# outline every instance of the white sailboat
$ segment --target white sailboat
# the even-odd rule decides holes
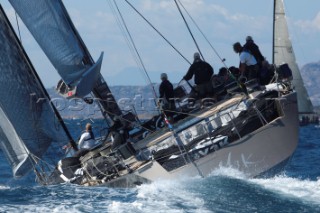
[[[292,83],[294,88],[297,92],[298,98],[298,106],[299,114],[310,114],[314,113],[313,105],[310,99],[307,91],[304,85],[300,70],[296,62],[296,59],[293,47],[292,48],[292,43],[290,39],[287,22],[285,13],[284,4],[284,0],[278,0],[274,2],[274,11],[275,9],[274,18],[274,23],[273,54],[273,64],[280,65],[285,63],[288,64],[292,71],[293,78]]]

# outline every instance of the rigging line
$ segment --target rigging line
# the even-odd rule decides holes
[[[169,130],[174,138],[176,143],[177,143],[179,150],[186,164],[188,164],[187,160],[186,160],[184,155],[185,152],[188,159],[197,170],[200,176],[203,177],[204,177],[203,174],[197,165],[192,159],[187,151],[185,146],[176,132],[173,125],[170,122],[162,107],[160,105],[160,109],[164,117],[165,123],[166,123]],[[183,148],[183,150],[180,147],[181,146]],[[183,152],[184,149],[184,151],[184,153]]]
[[[242,89],[246,94],[247,92],[245,90],[244,85],[237,80],[237,79],[229,69],[226,63],[225,64],[225,59],[222,58],[216,50],[208,39],[198,25],[187,10],[181,2],[180,0],[178,0],[178,1],[185,11],[189,17],[195,25],[199,31],[208,43],[213,50],[214,52],[220,60],[221,62],[227,70],[229,74],[237,83],[237,84],[241,90]],[[201,55],[201,52],[200,53]]]
[[[15,12],[16,21],[19,35],[20,43],[22,44],[21,36],[19,23],[18,18],[17,12]]]
[[[47,167],[51,167],[51,169],[54,169],[56,167],[54,166],[48,162],[43,159],[41,159],[41,158],[37,156],[32,153],[29,154],[31,155],[33,159],[37,159],[34,161],[39,162],[36,164],[40,164],[38,163],[41,162],[47,166]]]
[[[173,110],[171,110],[165,109],[167,110],[162,110],[166,112],[171,112],[177,114],[183,115],[187,115],[193,117],[199,117],[199,114],[195,113],[190,113]],[[211,106],[208,106],[212,108],[211,109],[207,109],[206,111],[211,112],[215,112],[215,111],[219,112],[224,110],[229,107],[227,106],[223,107],[218,110],[218,108],[216,108],[220,105],[216,105],[216,103]],[[246,99],[246,96],[245,96],[241,97],[241,98],[236,105],[237,105],[235,110],[237,110],[238,107],[241,103],[243,101]],[[241,111],[240,109],[239,111]]]
[[[109,7],[110,7],[112,11],[119,28],[125,40],[133,58],[139,68],[140,72],[143,72],[141,65],[136,55],[130,42],[123,26],[121,23],[119,16],[116,11],[113,5],[112,4],[112,0],[111,0],[107,2],[109,2]],[[145,77],[145,81],[148,82],[145,75],[142,75]]]
[[[198,24],[196,22],[192,17],[190,14],[181,2],[182,1],[178,0],[179,3],[187,14],[188,16],[192,21],[196,27],[208,43],[214,52],[225,66],[226,68],[226,64],[224,63],[225,59],[222,59],[222,58],[213,46],[211,42],[210,42],[206,36],[200,28]]]
[[[128,36],[125,31],[122,24],[121,23],[119,16],[116,11],[112,3],[112,0],[110,0],[109,2],[108,0],[109,6],[111,9],[117,23],[120,30],[123,35],[124,38],[131,53],[136,63],[140,70],[141,71],[143,72],[141,65],[138,59],[128,38]],[[145,79],[146,81],[147,83],[147,79]],[[145,78],[145,75],[144,76]]]
[[[179,11],[179,12],[183,19],[190,34],[200,54],[203,60],[205,61],[205,60],[201,51],[194,37],[188,24],[181,10],[179,5],[176,0],[174,0]]]
[[[185,61],[191,65],[191,63],[187,58],[183,56],[181,52],[175,48],[171,42],[167,39],[166,39],[164,35],[160,33],[160,31],[155,28],[139,11],[129,2],[127,1],[129,0],[125,0],[130,7],[134,10],[135,10],[135,12],[149,24],[163,39],[178,53]]]
[[[129,37],[135,51],[138,57],[141,64],[146,75],[149,82],[150,86],[151,87],[154,94],[155,99],[157,99],[158,98],[154,87],[152,83],[149,75],[142,60],[137,48],[135,44],[132,36],[130,32],[122,15],[121,11],[120,11],[118,6],[116,2],[116,0],[113,0],[119,14],[122,21],[123,25],[124,26]]]
[[[145,127],[140,124],[138,124],[139,128],[140,126],[141,128],[146,130],[150,132],[150,133],[154,133],[155,132]],[[130,119],[126,119],[122,117],[118,119],[122,120],[127,121],[127,122],[135,124],[135,122],[128,120]],[[112,115],[117,115],[114,113],[110,112],[106,110],[106,112],[111,114]]]

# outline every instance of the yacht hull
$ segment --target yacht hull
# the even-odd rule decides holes
[[[107,185],[118,186],[126,186],[137,185],[146,182],[168,179],[168,180],[186,177],[199,176],[205,177],[211,174],[213,171],[222,167],[230,167],[239,170],[249,177],[254,177],[262,175],[273,175],[284,169],[285,166],[293,154],[298,144],[298,134],[299,130],[298,119],[297,100],[296,93],[294,92],[280,98],[278,104],[282,106],[282,113],[280,117],[251,133],[246,135],[240,139],[227,145],[216,151],[209,153],[210,146],[201,151],[203,157],[170,172],[163,168],[157,161],[153,160],[138,168],[132,173],[107,183]]]

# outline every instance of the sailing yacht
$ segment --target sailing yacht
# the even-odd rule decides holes
[[[105,118],[111,127],[109,131],[119,135],[126,130],[128,134],[121,146],[114,149],[111,144],[116,138],[109,134],[103,137],[100,144],[82,157],[66,157],[59,160],[53,171],[36,173],[41,184],[54,184],[68,182],[85,185],[133,186],[161,179],[174,179],[184,176],[197,176],[206,177],[214,170],[222,167],[231,167],[242,171],[250,177],[272,175],[282,170],[290,159],[298,144],[298,119],[297,92],[291,88],[291,81],[276,74],[272,82],[262,88],[254,81],[243,83],[236,79],[229,85],[211,85],[216,89],[226,93],[222,98],[207,106],[203,107],[201,100],[196,100],[193,107],[189,107],[190,85],[179,85],[175,90],[178,108],[173,123],[169,121],[164,113],[144,122],[139,121],[136,115],[132,113],[124,113],[120,110],[99,70],[101,65],[102,55],[95,64],[79,34],[76,30],[61,0],[54,1],[48,0],[39,1],[33,0],[10,0],[10,2],[55,67],[62,78],[57,88],[60,93],[83,98],[89,93],[98,99],[99,106]],[[49,45],[52,41],[56,41],[65,46],[64,51],[60,52],[55,45]],[[50,35],[43,36],[43,29],[55,32]],[[275,6],[282,8],[282,1]],[[9,157],[15,157],[15,153],[9,153]],[[281,72],[281,67],[273,72]],[[69,65],[75,67],[69,70]]]

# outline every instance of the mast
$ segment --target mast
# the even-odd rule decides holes
[[[313,107],[305,87],[303,81],[299,68],[296,62],[296,59],[291,40],[290,40],[288,27],[286,19],[283,0],[274,0],[274,27],[273,32],[273,64],[280,65],[286,63],[288,64],[292,71],[293,77],[292,83],[294,88],[297,92],[298,100],[298,109],[300,114],[308,114],[313,113]]]
[[[275,50],[275,26],[276,14],[275,10],[276,12],[276,1],[278,0],[274,0],[273,5],[273,29],[272,33],[273,31],[272,36],[272,64],[275,64],[275,58],[274,60]]]

